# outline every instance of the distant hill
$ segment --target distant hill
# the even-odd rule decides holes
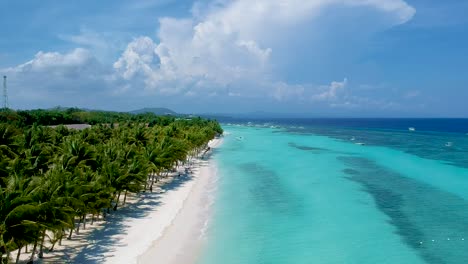
[[[153,113],[157,115],[177,115],[179,114],[167,108],[141,108],[143,109],[133,110],[135,111],[130,111],[130,113],[134,114]]]

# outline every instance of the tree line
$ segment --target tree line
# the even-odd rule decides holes
[[[77,108],[62,108],[59,107],[46,110],[45,109],[23,110],[0,109],[0,123],[8,123],[18,127],[30,126],[34,124],[47,126],[65,124],[91,124],[128,122],[141,122],[150,120],[154,122],[167,122],[177,117],[174,116],[157,116],[152,113],[148,113],[134,114],[126,112],[96,111],[90,111]],[[178,117],[182,117],[185,115],[180,115]]]
[[[14,257],[18,263],[22,249],[30,248],[30,262],[32,262],[37,251],[40,258],[46,251],[52,251],[57,243],[61,244],[62,239],[69,239],[89,222],[92,224],[97,217],[103,217],[125,204],[128,193],[136,193],[153,190],[153,185],[177,166],[185,163],[202,153],[211,139],[223,132],[218,122],[199,118],[188,119],[156,116],[151,114],[135,115],[114,113],[106,117],[102,112],[87,114],[89,118],[95,118],[96,122],[92,127],[81,130],[69,129],[65,126],[49,127],[44,125],[57,124],[57,120],[37,119],[33,125],[27,125],[17,112],[9,111],[1,117],[17,117],[1,121],[0,126],[0,241],[1,263],[7,263]],[[41,116],[55,116],[56,112],[51,113],[42,109]],[[119,123],[106,123],[110,119],[119,121]],[[11,256],[13,250],[17,250],[17,256]]]

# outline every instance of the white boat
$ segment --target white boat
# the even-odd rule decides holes
[[[355,137],[353,137],[349,140],[354,141],[355,141]]]
[[[444,145],[447,147],[452,147],[453,146],[453,142],[448,142]]]
[[[417,130],[413,127],[409,127],[408,130],[410,131],[414,131]]]
[[[365,145],[365,143],[360,142],[358,142],[354,144],[358,145]]]

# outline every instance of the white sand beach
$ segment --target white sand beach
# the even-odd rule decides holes
[[[35,257],[35,263],[110,263],[114,264],[149,263],[192,263],[195,259],[203,242],[202,235],[210,212],[209,208],[212,201],[212,196],[215,185],[217,169],[214,161],[208,156],[212,153],[208,151],[206,159],[196,159],[192,167],[192,173],[167,178],[154,192],[148,192],[129,197],[125,206],[107,216],[106,221],[97,221],[92,225],[88,224],[86,229],[82,229],[79,234],[73,236],[72,240],[63,240],[63,246],[56,245],[54,252],[46,252],[41,260]],[[222,139],[215,139],[209,142],[210,149],[214,149],[222,143]],[[24,253],[21,258],[21,263],[26,263],[31,253]]]
[[[121,233],[114,236],[119,242],[109,248],[105,262],[114,264],[119,263],[125,264],[136,263],[190,263],[185,260],[195,257],[197,246],[193,238],[202,231],[206,217],[199,217],[207,213],[206,206],[203,202],[208,198],[210,182],[212,183],[216,174],[216,167],[212,159],[202,160],[198,159],[192,169],[194,173],[186,180],[177,184],[178,179],[161,187],[164,194],[158,199],[158,203],[146,217],[138,219],[129,219]],[[208,144],[212,148],[216,148],[221,143],[221,139],[215,139]],[[191,250],[187,250],[189,246]]]
[[[180,196],[186,197],[180,208],[178,202],[176,206],[179,208],[177,215],[172,214],[173,220],[163,233],[144,254],[140,255],[138,259],[138,263],[143,264],[161,263],[170,264],[185,264],[194,263],[199,253],[204,241],[203,235],[210,215],[210,208],[213,202],[214,185],[216,180],[216,167],[212,160],[201,163],[195,174],[196,179],[187,184],[187,190],[180,192]],[[160,227],[165,226],[169,222],[165,221],[164,223],[160,223]]]

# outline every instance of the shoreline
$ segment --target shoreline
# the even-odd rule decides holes
[[[56,245],[54,252],[47,252],[42,259],[35,258],[35,263],[120,263],[124,264],[141,263],[193,263],[202,246],[202,236],[209,214],[213,198],[209,196],[215,189],[217,169],[215,161],[211,157],[212,151],[222,144],[224,138],[215,138],[208,143],[210,150],[204,153],[203,157],[195,158],[189,174],[184,174],[178,177],[175,173],[158,184],[153,192],[146,192],[127,197],[127,204],[120,208],[117,213],[108,215],[105,221],[97,220],[87,228],[83,229],[70,240],[63,240],[63,245]],[[29,260],[28,254],[21,254],[20,263],[25,263]],[[178,169],[183,171],[182,166]]]
[[[216,174],[216,167],[213,160],[210,158],[211,150],[206,159],[197,158],[188,177],[180,182],[176,182],[174,187],[169,186],[172,182],[161,186],[162,192],[156,206],[146,217],[133,221],[129,218],[128,227],[118,235],[119,244],[110,249],[108,253],[114,254],[107,256],[104,263],[120,263],[124,264],[137,263],[154,263],[153,259],[158,262],[167,264],[172,263],[188,263],[186,262],[168,262],[175,261],[176,257],[180,257],[179,252],[175,251],[178,248],[187,252],[183,245],[190,242],[193,238],[190,234],[197,231],[196,228],[199,227],[196,215],[203,212],[203,207],[196,204],[199,199],[206,198],[205,194],[208,186]],[[218,147],[222,142],[222,138],[210,140],[209,147],[212,149]],[[196,254],[197,245],[194,245],[192,253]],[[179,181],[179,177],[173,176],[173,181]],[[186,243],[182,243],[184,238]]]
[[[205,241],[204,233],[211,214],[211,206],[214,200],[213,195],[217,178],[217,168],[214,160],[208,158],[207,160],[199,161],[194,176],[193,184],[190,191],[186,196],[182,206],[173,219],[160,236],[153,240],[152,245],[142,254],[138,255],[137,264],[143,264],[161,263],[170,264],[182,264],[195,263],[200,254]]]

